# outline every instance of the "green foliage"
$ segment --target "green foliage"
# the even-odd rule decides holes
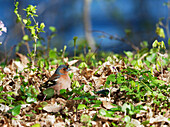
[[[3,78],[7,75],[5,74],[0,71],[0,79],[2,82]]]
[[[89,115],[85,114],[86,115],[82,114],[80,120],[82,123],[83,123],[87,126],[91,126],[91,125],[90,122],[91,124],[91,119]]]
[[[85,109],[86,107],[86,105],[84,104],[79,104],[77,108],[79,110]]]
[[[115,118],[119,118],[119,116],[114,113],[117,111],[121,111],[121,107],[116,105],[113,105],[116,107],[109,110],[101,109],[99,111],[99,115],[107,117]]]
[[[23,80],[22,84],[23,83],[20,87],[20,94],[21,98],[27,102],[28,103],[32,103],[37,101],[36,98],[38,94],[38,90],[33,87],[32,85],[28,86],[28,82],[24,82]]]
[[[81,84],[81,78],[77,81],[72,81],[72,91],[68,91],[64,89],[60,90],[60,95],[66,99],[73,101],[75,108],[73,112],[74,113],[76,109],[76,115],[80,116],[79,121],[85,126],[92,126],[92,121],[97,119],[98,115],[108,118],[120,118],[122,113],[124,117],[119,124],[111,122],[112,126],[134,126],[131,122],[132,119],[143,110],[143,105],[135,105],[140,102],[142,103],[150,101],[154,103],[154,108],[157,107],[161,111],[162,108],[169,109],[169,101],[170,85],[166,81],[162,81],[154,75],[155,71],[163,75],[166,67],[168,68],[169,62],[168,57],[165,56],[167,50],[163,41],[154,41],[150,50],[148,47],[148,42],[144,41],[140,44],[142,49],[136,52],[126,51],[124,53],[126,57],[118,54],[101,52],[95,53],[91,52],[91,48],[87,49],[85,41],[80,39],[76,36],[73,39],[74,57],[69,57],[68,61],[75,59],[79,60],[76,66],[80,69],[79,75],[82,76],[82,70],[87,69],[96,69],[93,76],[97,77],[101,76],[104,81],[101,88],[106,88],[98,91],[92,78],[87,84]],[[13,107],[8,112],[15,116],[19,115],[21,110],[21,104],[26,103],[36,103],[37,101],[38,90],[35,86],[37,81],[30,82],[30,77],[26,81],[23,73],[29,76],[31,72],[41,80],[45,79],[42,74],[46,70],[52,67],[49,65],[64,64],[64,60],[67,55],[66,51],[67,47],[65,45],[62,50],[58,51],[56,48],[50,49],[50,42],[52,38],[56,36],[56,28],[52,26],[48,27],[51,32],[47,38],[48,47],[43,46],[42,39],[39,34],[42,33],[45,26],[44,22],[39,24],[36,20],[37,15],[36,12],[37,11],[36,6],[30,5],[25,9],[23,9],[26,13],[26,18],[22,18],[18,11],[19,2],[16,2],[14,12],[17,17],[17,21],[21,23],[22,27],[27,29],[31,33],[23,35],[23,39],[16,49],[19,50],[19,48],[23,43],[34,41],[34,51],[31,51],[28,55],[32,60],[22,72],[15,72],[16,74],[12,81],[16,80],[20,82],[20,88],[18,92],[19,96],[18,96],[12,91],[5,92],[4,86],[0,86],[0,103]],[[103,62],[107,62],[112,66],[120,65],[123,68],[113,68],[117,71],[113,73],[109,72],[103,77],[98,73],[103,66],[99,67]],[[156,26],[156,32],[160,38],[165,38],[165,33],[161,19]],[[48,88],[42,92],[44,93],[46,100],[54,96],[54,89]],[[102,96],[107,97],[114,108],[108,109],[104,106],[104,102],[101,100]],[[88,109],[97,111],[96,112],[93,118],[86,114],[79,114],[83,110],[88,110]],[[7,76],[1,69],[0,72],[0,80],[3,82]],[[44,106],[48,104],[47,102],[40,102],[40,107],[36,108],[42,112]],[[66,112],[67,108],[62,111],[62,116],[68,117]],[[131,30],[124,30],[129,37],[132,33]],[[75,75],[70,73],[71,80],[73,80]],[[41,124],[35,124],[31,127],[39,127]],[[90,91],[84,91],[86,87],[90,87]],[[110,92],[114,88],[119,89],[115,92]],[[141,123],[147,126],[148,120]],[[31,117],[33,114],[26,114],[27,117]],[[31,112],[36,114],[37,110]],[[119,64],[120,60],[124,64]],[[35,56],[38,60],[34,61]],[[34,68],[31,66],[34,65]],[[36,62],[36,64],[32,63]]]
[[[56,28],[54,26],[50,26],[49,28],[51,31],[52,32],[56,32]]]
[[[125,57],[124,60],[125,62],[133,65],[135,68],[140,69],[144,69],[146,66],[143,66],[146,64],[149,69],[152,71],[153,71],[153,66],[156,65],[156,70],[160,72],[164,66],[167,66],[169,62],[168,58],[164,57],[165,51],[166,48],[164,43],[163,41],[159,42],[156,40],[155,40],[152,45],[153,49],[152,47],[149,52],[147,48],[145,48],[141,49],[137,54],[133,55],[133,53],[129,51],[123,53],[125,53],[127,57],[127,60]]]
[[[3,90],[3,86],[0,86],[0,103],[2,103],[12,106],[14,103],[15,105],[15,98],[11,97],[14,95],[15,95],[15,93],[11,91],[5,92]]]
[[[47,89],[43,91],[43,93],[46,97],[46,99],[48,99],[54,96],[54,89],[52,88],[47,88]]]
[[[16,116],[20,114],[21,106],[22,105],[18,105],[8,111],[10,114],[11,112],[13,116]]]
[[[45,26],[45,24],[44,23],[40,23],[40,26],[39,24],[36,20],[35,17],[38,17],[38,15],[36,15],[36,6],[30,5],[25,9],[23,9],[26,13],[26,18],[22,18],[20,14],[18,12],[18,8],[19,2],[15,2],[15,6],[14,13],[16,14],[17,18],[17,20],[21,23],[22,27],[28,29],[26,30],[30,31],[32,39],[33,39],[34,43],[34,51],[30,52],[29,46],[27,42],[31,40],[28,35],[24,34],[26,33],[24,32],[23,40],[26,41],[27,47],[27,49],[30,54],[29,56],[30,56],[34,67],[35,55],[36,57],[37,40],[41,38],[40,37],[39,33],[44,32],[43,30]],[[17,46],[16,50],[19,50],[19,46]],[[24,42],[20,43],[20,46],[22,43]]]
[[[40,127],[42,126],[38,123],[31,126],[32,127]]]
[[[144,110],[142,105],[134,106],[133,104],[129,103],[130,104],[124,103],[122,107],[121,106],[121,110],[123,113],[124,111],[126,115],[130,115],[131,116],[135,114],[140,113],[141,110]]]
[[[45,32],[43,30],[45,26],[45,24],[43,23],[40,24],[40,26],[38,26],[38,22],[36,22],[35,17],[38,17],[38,15],[36,15],[36,9],[37,11],[36,6],[31,5],[27,5],[29,6],[25,9],[22,10],[26,11],[26,19],[23,19],[23,23],[24,23],[26,28],[29,30],[30,30],[31,34],[31,36],[35,39],[33,40],[38,39],[38,33],[43,32]],[[34,25],[30,25],[32,24],[31,18],[30,20],[30,16],[33,20],[34,21]]]

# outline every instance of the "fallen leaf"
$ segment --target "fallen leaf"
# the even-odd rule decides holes
[[[113,106],[111,102],[103,101],[102,100],[103,106],[104,108],[108,109],[115,108],[117,106]]]
[[[62,108],[63,110],[63,105],[55,103],[56,104],[47,104],[44,108],[43,106],[43,110],[47,111],[48,112],[54,112],[52,113],[59,112]]]
[[[27,66],[27,62],[28,64],[29,62],[28,58],[24,55],[17,52],[16,51],[16,55],[20,58],[21,63],[25,66]]]
[[[70,66],[78,62],[80,60],[71,60],[73,61],[69,61],[68,64]]]

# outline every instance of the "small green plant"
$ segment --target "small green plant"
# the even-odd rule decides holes
[[[14,95],[15,95],[15,93],[11,91],[8,92],[4,92],[3,90],[3,86],[0,86],[0,103],[5,103],[3,104],[11,106],[15,104],[15,98],[11,97]]]
[[[91,124],[91,120],[90,116],[86,114],[82,114],[80,120],[83,124],[84,122],[84,125],[90,127],[88,126],[93,126]]]
[[[28,86],[27,87],[28,83],[29,82],[24,82],[23,80],[23,84],[22,84],[20,89],[21,93],[21,95],[20,95],[22,99],[26,100],[27,103],[32,103],[37,101],[36,98],[38,94],[38,92],[32,85]]]
[[[9,110],[8,109],[8,113],[10,113],[14,116],[16,116],[20,114],[21,106],[22,105],[18,105],[13,108]]]
[[[23,9],[26,13],[26,18],[22,18],[20,14],[18,12],[18,8],[19,2],[16,2],[15,5],[14,13],[16,14],[18,22],[20,22],[22,26],[23,30],[25,28],[29,30],[27,31],[30,31],[32,39],[33,39],[34,43],[34,51],[30,52],[28,41],[30,40],[28,35],[24,34],[23,40],[27,41],[26,42],[28,51],[30,55],[32,62],[33,67],[34,65],[35,59],[37,48],[36,50],[37,46],[37,40],[40,39],[39,34],[39,33],[44,32],[43,30],[45,26],[44,22],[39,25],[40,24],[36,21],[35,17],[38,17],[38,15],[36,15],[36,6],[30,5],[25,9]],[[25,34],[25,31],[24,32]]]

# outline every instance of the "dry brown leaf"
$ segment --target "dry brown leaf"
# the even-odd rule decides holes
[[[69,59],[67,58],[69,57],[65,57],[64,59],[63,57],[63,61],[66,63],[67,63]]]
[[[62,104],[58,104],[57,103],[53,104],[47,104],[44,108],[43,106],[43,110],[47,111],[48,112],[54,112],[52,113],[58,112],[62,109],[64,108]]]
[[[58,102],[59,104],[66,105],[67,101],[65,99],[61,98],[57,98],[56,101],[57,102]]]
[[[93,81],[95,85],[96,90],[97,89],[104,85],[104,84],[106,80],[106,78],[96,77],[97,76],[92,76],[91,79],[92,83]]]
[[[71,60],[73,61],[69,61],[68,64],[70,66],[78,62],[80,60]]]
[[[99,115],[97,115],[97,117],[105,121],[110,120],[115,122],[116,121],[120,121],[122,119],[120,115],[120,118],[114,117],[106,117]]]
[[[169,124],[170,127],[170,121],[168,120],[169,119],[161,115],[158,116],[155,117],[157,118],[150,118],[150,122],[149,123],[153,124],[154,123],[165,122]]]
[[[80,71],[77,67],[71,66],[70,69],[71,69],[70,72],[77,74],[79,76],[78,72]]]
[[[135,127],[143,127],[145,126],[141,124],[141,122],[136,119],[133,119],[132,117],[131,122],[134,126]]]
[[[8,74],[12,72],[11,71],[8,67],[6,67],[3,69],[4,73]]]
[[[111,102],[103,101],[102,100],[103,107],[107,109],[116,108],[116,106],[113,106]]]
[[[2,104],[0,104],[0,111],[2,112],[6,112],[11,108],[9,106]]]
[[[64,122],[59,122],[57,123],[56,123],[52,126],[55,127],[65,127],[66,126]]]
[[[25,66],[27,66],[27,62],[28,64],[29,62],[28,58],[24,55],[17,52],[16,51],[16,55],[20,58],[21,63]]]
[[[23,64],[19,61],[14,61],[14,65],[18,71],[23,71],[26,66],[27,68],[27,66]]]

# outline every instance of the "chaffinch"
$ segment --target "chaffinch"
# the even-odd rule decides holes
[[[40,89],[41,91],[43,87],[44,88],[53,88],[56,93],[57,94],[59,95],[60,94],[60,90],[63,89],[69,89],[71,86],[71,80],[68,74],[68,71],[72,69],[68,68],[68,66],[64,65],[60,65],[56,70],[54,74],[49,78],[49,80],[44,83],[45,84],[41,86]]]

